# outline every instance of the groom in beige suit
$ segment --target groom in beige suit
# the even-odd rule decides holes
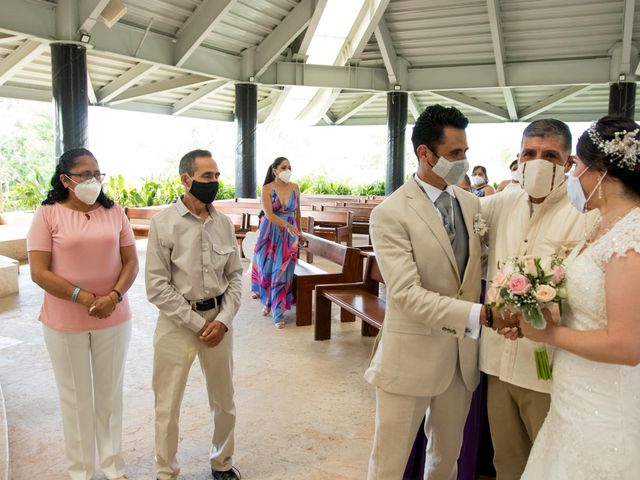
[[[486,324],[486,311],[480,304],[480,240],[473,228],[474,216],[479,212],[479,200],[473,195],[455,186],[468,170],[466,132],[468,120],[458,109],[434,105],[426,109],[417,120],[412,135],[413,148],[419,163],[417,173],[373,211],[371,217],[371,234],[376,256],[387,288],[386,311],[380,342],[365,375],[366,380],[376,386],[376,411],[374,444],[370,459],[368,480],[401,480],[421,419],[426,415],[425,431],[428,441],[424,478],[430,480],[456,480],[457,460],[472,394],[478,383],[478,337],[480,326]]]

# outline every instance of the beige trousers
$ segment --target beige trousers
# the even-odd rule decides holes
[[[228,331],[221,342],[215,347],[209,348],[199,339],[198,335],[185,327],[179,326],[160,313],[154,337],[154,355],[152,384],[155,398],[155,445],[156,449],[155,464],[158,480],[176,479],[180,470],[176,457],[179,437],[179,422],[180,408],[191,365],[197,355],[206,383],[209,401],[209,409],[213,416],[214,426],[209,456],[211,467],[216,470],[227,470],[231,468],[234,448],[234,434],[236,414],[233,397],[232,370],[232,330]],[[208,322],[217,316],[218,308],[201,313]],[[200,416],[200,411],[192,413]]]
[[[472,394],[464,385],[459,367],[457,368],[451,383],[445,392],[435,397],[417,397],[393,394],[376,387],[376,409],[374,443],[369,463],[368,480],[401,480],[422,419],[426,411],[425,433],[428,438],[424,476],[424,480],[455,480],[457,476],[457,461],[462,443],[464,427],[469,410]]]
[[[491,436],[494,448],[494,464],[496,471],[496,480],[519,480],[525,468],[531,448],[548,412],[550,405],[550,395],[523,388],[503,381],[492,375],[488,375],[488,401],[487,405]]]
[[[123,382],[125,362],[131,331],[131,321],[113,327],[85,332],[70,332],[53,329],[43,324],[43,334],[52,364],[60,401],[68,472],[72,480],[88,480],[92,478],[95,468],[96,445],[101,469],[109,480],[125,474],[125,463],[122,456],[122,436]]]

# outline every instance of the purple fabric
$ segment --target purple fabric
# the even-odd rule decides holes
[[[486,406],[486,395],[487,385],[486,376],[482,373],[479,385],[473,395],[469,413],[465,425],[463,443],[458,461],[458,480],[476,480],[479,474],[495,476],[492,463],[493,451],[488,426]],[[423,420],[412,449],[403,478],[403,480],[422,480],[425,462],[427,439],[424,433],[424,420]]]

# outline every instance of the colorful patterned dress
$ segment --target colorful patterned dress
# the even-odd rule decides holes
[[[263,216],[259,226],[252,264],[252,284],[251,291],[259,294],[261,302],[264,306],[271,308],[273,323],[283,322],[284,311],[290,309],[293,302],[292,284],[295,266],[297,259],[299,239],[297,235],[292,235],[284,228],[278,226],[269,221],[267,217]],[[282,206],[274,188],[271,195],[273,213],[298,228],[295,215],[297,208],[297,198],[293,190],[286,204]]]

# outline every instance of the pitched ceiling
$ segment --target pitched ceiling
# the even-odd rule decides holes
[[[0,96],[47,101],[51,100],[50,41],[78,39],[80,28],[91,36],[87,54],[91,104],[123,109],[233,121],[235,83],[253,81],[258,84],[258,118],[267,122],[288,87],[304,86],[319,87],[322,93],[316,101],[318,124],[381,124],[386,122],[386,92],[397,89],[409,92],[409,122],[427,105],[437,102],[458,107],[475,122],[527,121],[547,115],[574,122],[594,119],[606,114],[608,103],[608,83],[623,78],[634,82],[638,61],[639,15],[636,0],[399,0],[367,0],[334,65],[314,65],[304,62],[309,39],[328,0],[123,0],[128,12],[110,29],[97,17],[110,0],[2,0],[0,7]],[[68,22],[56,21],[56,9]]]

